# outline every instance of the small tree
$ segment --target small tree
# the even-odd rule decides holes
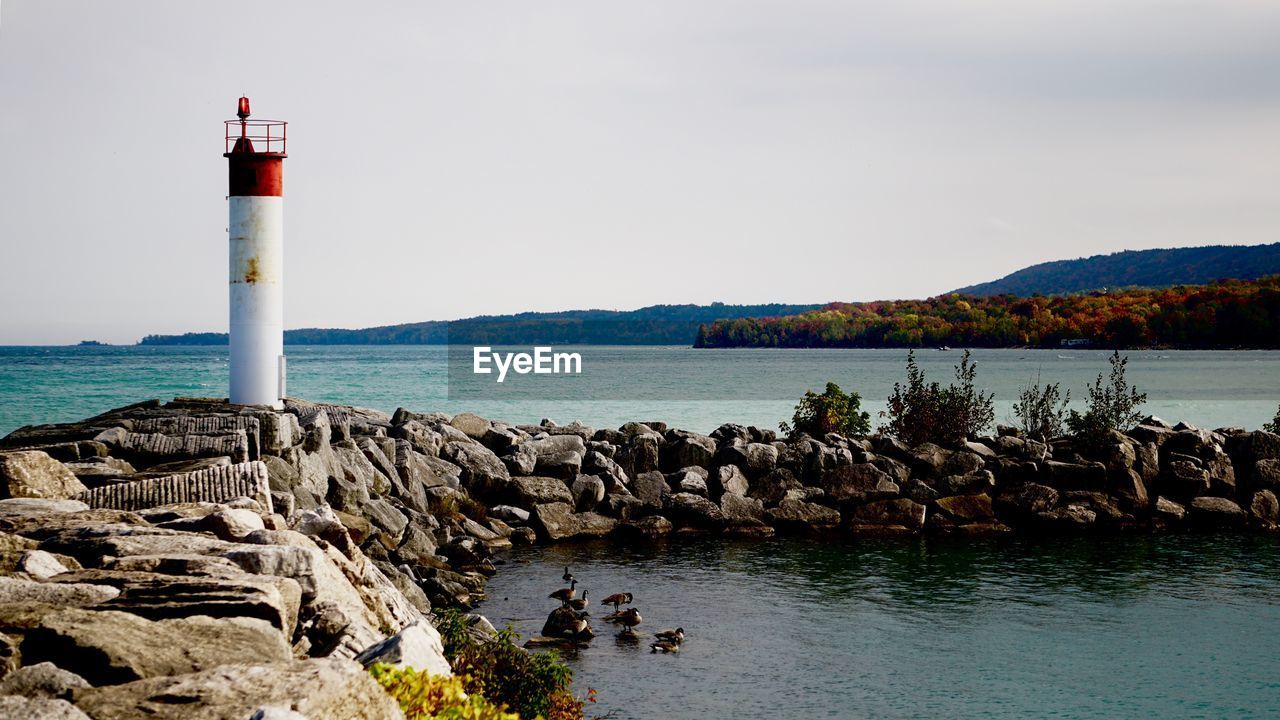
[[[1070,397],[1070,391],[1062,392],[1059,383],[1041,385],[1039,371],[1034,382],[1029,379],[1026,385],[1020,387],[1019,398],[1013,405],[1013,412],[1020,422],[1022,428],[1028,437],[1046,442],[1054,437],[1061,436],[1067,414],[1067,408]]]
[[[808,390],[795,408],[792,423],[783,422],[779,424],[780,430],[792,438],[803,432],[819,438],[829,433],[837,433],[847,436],[867,435],[870,430],[870,414],[860,409],[861,396],[856,392],[845,394],[837,384],[828,381],[824,393],[820,395]]]
[[[1280,407],[1278,407],[1274,419],[1268,423],[1264,423],[1263,428],[1266,431],[1277,434],[1280,434]]]
[[[1147,396],[1128,384],[1125,375],[1128,357],[1121,357],[1117,349],[1109,360],[1111,366],[1109,380],[1104,384],[1104,376],[1100,372],[1093,385],[1087,388],[1088,398],[1088,408],[1084,414],[1072,410],[1066,422],[1071,432],[1088,445],[1098,445],[1104,443],[1111,431],[1120,430],[1136,424],[1143,417],[1137,410],[1146,400]]]
[[[888,399],[888,411],[881,414],[888,417],[889,422],[883,429],[909,445],[915,445],[928,441],[952,445],[957,445],[990,426],[994,419],[993,394],[980,392],[976,387],[976,364],[972,362],[970,352],[966,350],[959,365],[955,367],[956,383],[943,388],[936,382],[927,382],[924,373],[917,364],[912,350],[908,352],[906,385],[895,383],[892,395]]]

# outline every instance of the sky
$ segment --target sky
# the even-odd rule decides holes
[[[1280,231],[1280,4],[1272,0],[805,0],[382,2],[127,2],[2,0],[0,24],[0,345],[136,341],[144,334],[225,330],[227,322],[226,166],[221,128],[241,94],[250,95],[256,116],[289,120],[289,159],[285,161],[286,327],[358,327],[533,310],[636,307],[661,303],[809,303],[931,296],[1043,261],[1140,248],[1276,242]]]

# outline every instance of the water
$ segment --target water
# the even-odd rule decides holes
[[[555,603],[546,599],[568,563],[591,600],[619,591],[632,591],[646,632],[683,625],[688,638],[678,655],[651,655],[647,646],[620,646],[608,624],[594,621],[599,636],[585,649],[564,655],[576,672],[575,689],[597,688],[600,702],[591,712],[619,718],[1022,717],[1085,718],[1144,717],[1259,718],[1280,716],[1280,541],[1276,537],[1179,535],[1174,536],[1039,540],[743,541],[704,540],[633,548],[604,542],[516,550],[489,586],[490,599],[478,608],[500,627],[508,623],[525,636],[536,634]],[[592,605],[597,619],[609,611]]]
[[[571,392],[551,381],[519,396],[449,397],[447,350],[442,346],[289,346],[289,393],[313,400],[360,405],[390,411],[401,405],[415,410],[470,411],[513,422],[534,423],[547,416],[563,423],[576,419],[598,427],[615,427],[629,420],[658,419],[680,427],[707,432],[727,421],[770,427],[789,417],[796,400],[808,389],[820,390],[830,380],[861,393],[872,415],[881,410],[894,382],[902,379],[905,350],[787,350],[765,349],[699,350],[681,347],[601,347],[557,348],[581,352],[587,372]],[[0,435],[25,424],[72,421],[142,399],[190,395],[226,397],[228,371],[226,347],[130,347],[0,347]],[[1144,410],[1175,421],[1183,419],[1205,428],[1238,425],[1254,428],[1273,417],[1280,400],[1280,351],[1137,351],[1130,353],[1129,379],[1150,395]],[[1071,389],[1078,408],[1087,382],[1108,369],[1106,352],[1095,350],[976,350],[980,383],[996,393],[997,421],[1009,421],[1018,386],[1036,374]],[[930,378],[947,381],[960,353],[925,350],[917,356]]]

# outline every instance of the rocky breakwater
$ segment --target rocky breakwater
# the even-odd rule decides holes
[[[613,536],[624,541],[711,534],[758,538],[786,532],[876,535],[1103,532],[1190,529],[1275,531],[1280,513],[1280,436],[1237,429],[1207,430],[1150,419],[1089,448],[1067,437],[1043,444],[1007,428],[957,447],[906,446],[889,436],[780,438],[770,430],[727,424],[706,435],[644,421],[605,430],[574,424],[511,425],[474,416],[375,410],[290,401],[283,412],[197,399],[136,404],[76,423],[25,427],[0,441],[0,536],[5,576],[0,578],[0,695],[22,717],[122,717],[243,718],[261,710],[261,717],[394,718],[399,712],[359,668],[378,659],[448,673],[430,617],[433,607],[471,605],[483,596],[486,579],[495,572],[494,551],[510,545]],[[475,633],[492,631],[484,619],[473,615]]]

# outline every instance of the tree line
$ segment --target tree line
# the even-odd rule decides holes
[[[946,346],[989,347],[1054,347],[1071,340],[1109,348],[1164,347],[1205,349],[1218,348],[1280,348],[1280,275],[1254,280],[1224,280],[1205,285],[1047,296],[1020,297],[1006,294],[984,297],[952,294],[921,300],[833,303],[813,311],[775,317],[722,320],[699,326],[695,347],[839,347],[854,348]]]

